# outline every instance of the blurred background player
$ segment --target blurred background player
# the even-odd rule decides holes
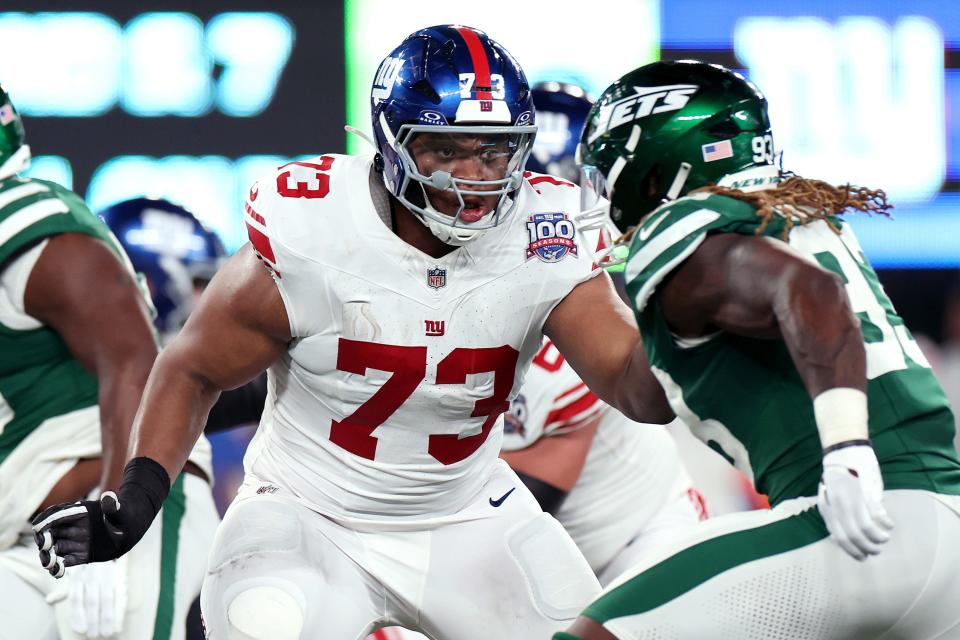
[[[506,460],[538,500],[544,510],[555,515],[583,553],[604,586],[650,551],[707,518],[706,504],[693,486],[677,452],[676,444],[663,426],[634,423],[596,397],[585,385],[550,341],[546,341],[527,372],[521,392],[513,401],[506,417],[502,458]]]
[[[4,91],[0,89],[0,346],[0,582],[0,636],[7,638],[182,638],[186,609],[199,591],[202,569],[217,518],[206,477],[210,475],[209,451],[199,445],[139,550],[118,561],[69,569],[60,583],[38,564],[28,524],[31,516],[50,504],[81,499],[119,485],[133,417],[157,349],[150,321],[152,310],[124,254],[102,221],[92,214],[78,196],[52,182],[18,177],[31,160],[20,119]],[[54,555],[50,567],[63,572]]]
[[[130,199],[113,205],[99,212],[100,217],[106,222],[123,247],[135,269],[145,280],[157,313],[153,321],[164,345],[168,343],[182,327],[200,295],[227,256],[222,243],[215,233],[209,230],[188,210],[167,200],[143,197]]]
[[[560,639],[604,640],[655,636],[699,640],[749,637],[933,639],[960,636],[960,583],[955,570],[960,558],[960,462],[953,446],[954,416],[920,349],[886,297],[842,213],[886,213],[890,208],[883,191],[831,184],[782,172],[776,166],[766,99],[753,84],[723,66],[687,61],[654,63],[632,71],[610,86],[596,103],[582,138],[583,185],[608,200],[598,202],[632,239],[626,267],[627,288],[651,364],[675,410],[701,437],[715,439],[770,499],[773,509],[714,518],[619,579]]]
[[[532,152],[526,166],[527,171],[557,176],[575,184],[579,183],[579,169],[576,163],[575,154],[581,132],[592,104],[584,89],[574,84],[554,82],[540,82],[532,88],[531,93],[536,110],[538,131]]]

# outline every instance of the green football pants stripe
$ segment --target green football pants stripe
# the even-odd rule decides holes
[[[816,542],[829,535],[818,509],[812,507],[801,513],[762,526],[740,530],[709,539],[688,548],[655,565],[602,596],[586,609],[583,615],[601,623],[616,618],[644,613],[654,609],[678,597],[719,574],[743,564],[794,550]]]
[[[185,496],[183,486],[183,474],[181,473],[173,484],[169,493],[162,507],[162,516],[160,567],[160,584],[154,629],[153,640],[169,640],[172,630],[176,590],[176,576],[179,542],[179,529],[185,513]]]

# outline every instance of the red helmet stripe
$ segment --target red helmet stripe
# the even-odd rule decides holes
[[[484,48],[476,32],[470,28],[464,27],[457,27],[457,30],[463,38],[467,46],[474,67],[475,75],[475,87],[491,87],[491,82],[489,65]],[[480,100],[491,100],[492,96],[490,91],[476,91],[476,98]]]

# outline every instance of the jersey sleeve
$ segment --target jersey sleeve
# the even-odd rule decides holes
[[[16,330],[34,329],[43,326],[40,322],[26,313],[24,301],[27,283],[34,267],[47,243],[48,239],[43,239],[28,249],[11,258],[0,272],[0,324]]]
[[[558,435],[583,427],[603,412],[606,406],[585,384],[550,341],[545,341],[544,346],[534,358],[517,399],[512,403],[503,445],[504,450],[517,450],[530,446],[542,437]]]
[[[281,166],[258,179],[251,187],[244,205],[244,220],[251,247],[274,279],[284,305],[293,337],[305,337],[330,324],[323,294],[327,273],[320,262],[310,257],[317,251],[310,235],[316,231],[312,221],[329,213],[329,202],[323,198],[330,193],[334,163],[328,155],[306,162],[296,162]]]
[[[625,269],[627,291],[638,313],[643,310],[659,283],[696,250],[710,233],[736,233],[746,235],[762,234],[776,237],[783,230],[783,222],[777,220],[764,227],[753,206],[745,202],[724,196],[709,196],[705,194],[701,197],[695,196],[683,198],[663,206],[648,216],[636,231],[632,240]]]
[[[609,233],[603,235],[600,228],[592,224],[585,224],[581,217],[580,187],[568,181],[548,175],[527,172],[525,174],[525,187],[535,194],[531,198],[528,205],[530,209],[521,217],[525,225],[527,245],[525,249],[527,259],[542,269],[549,283],[541,291],[547,301],[542,318],[546,319],[557,305],[574,289],[582,283],[600,275],[603,271],[595,262],[596,253],[605,248],[609,240]],[[556,233],[544,233],[543,222],[553,223]],[[574,233],[561,234],[561,225],[567,225]],[[563,248],[556,252],[558,246]]]
[[[33,179],[11,179],[0,184],[0,268],[12,258],[41,239],[63,233],[82,233],[108,241],[109,233],[103,222],[93,214],[79,196],[55,183]]]

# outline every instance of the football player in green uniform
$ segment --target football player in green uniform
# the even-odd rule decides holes
[[[704,440],[719,448],[769,496],[773,509],[715,518],[615,581],[559,639],[885,638],[892,639],[960,638],[960,544],[960,463],[953,445],[953,413],[921,352],[890,303],[842,213],[885,214],[889,207],[884,192],[802,178],[776,169],[765,97],[748,80],[718,65],[683,61],[654,63],[629,72],[605,91],[589,115],[579,150],[585,185],[609,199],[609,215],[627,234],[626,282],[649,360],[675,412]]]
[[[183,638],[186,609],[199,588],[206,551],[218,518],[207,481],[196,475],[179,479],[178,498],[166,503],[151,542],[138,557],[87,567],[72,567],[60,583],[38,564],[30,518],[49,505],[82,499],[120,485],[130,428],[149,372],[158,352],[151,321],[152,308],[126,257],[105,224],[90,211],[80,197],[55,183],[17,176],[31,160],[20,116],[0,87],[0,594],[1,637],[8,638]],[[63,575],[63,565],[55,547],[49,557],[48,570]]]

